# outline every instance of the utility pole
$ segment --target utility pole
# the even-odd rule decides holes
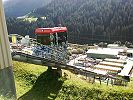
[[[5,18],[3,7],[2,0],[0,0],[0,99],[2,95],[3,98],[11,98],[16,99],[16,91],[15,87],[13,74],[12,67],[12,60],[11,56],[9,43],[7,29]]]

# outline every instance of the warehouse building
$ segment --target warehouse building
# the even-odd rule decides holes
[[[91,58],[100,58],[101,59],[110,58],[114,59],[118,57],[117,55],[120,53],[118,52],[123,50],[122,49],[118,49],[104,48],[98,48],[96,49],[89,49],[87,52],[87,56]]]

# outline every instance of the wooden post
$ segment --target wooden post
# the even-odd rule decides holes
[[[51,71],[52,70],[52,66],[48,66],[48,70]]]
[[[99,76],[100,86],[101,84],[101,77]]]
[[[120,85],[122,85],[122,79],[120,82]]]
[[[87,73],[85,71],[86,81],[87,79]]]
[[[95,83],[95,77],[96,79],[95,74],[93,80],[92,84]]]
[[[111,81],[112,87],[114,85],[113,80],[112,78]]]
[[[127,82],[125,80],[125,88],[127,86]]]
[[[91,82],[91,79],[89,74],[89,82]]]
[[[57,69],[57,73],[58,71],[60,78],[62,75],[62,71],[60,67],[58,67]]]
[[[107,87],[109,83],[109,78],[108,76],[107,83]]]
[[[13,74],[12,67],[12,61],[10,49],[8,36],[6,23],[5,20],[4,12],[2,2],[2,0],[0,0],[0,97],[1,95],[4,96],[6,99],[6,97],[8,98],[12,98],[10,97],[16,98],[16,91],[15,87]]]

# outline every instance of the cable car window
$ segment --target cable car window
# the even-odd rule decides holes
[[[51,43],[50,35],[40,35],[42,36],[37,36],[37,42],[38,42],[45,45],[50,45]]]

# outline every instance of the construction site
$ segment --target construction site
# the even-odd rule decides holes
[[[65,69],[70,70],[79,75],[85,76],[89,81],[93,83],[97,80],[101,83],[105,83],[115,85],[123,85],[125,86],[129,81],[130,83],[130,77],[132,77],[133,57],[132,59],[133,48],[121,47],[115,44],[108,44],[107,48],[102,48],[97,46],[93,46],[93,48],[89,48],[81,54],[76,54],[68,55],[67,50],[67,48],[71,48],[70,47],[66,39],[64,42],[60,37],[59,39],[57,34],[54,36],[50,36],[50,38],[55,38],[53,44],[52,41],[48,44],[46,40],[47,45],[43,44],[45,42],[40,42],[41,41],[43,41],[42,34],[37,35],[38,38],[34,39],[27,36],[23,37],[16,34],[13,34],[9,36],[10,41],[10,48],[12,53],[12,57],[15,61],[16,60],[33,63],[35,64],[39,64],[48,66],[48,68],[57,68],[57,69],[61,75],[61,69]],[[61,29],[59,30],[63,29],[65,28],[59,28]],[[58,30],[56,27],[56,31]],[[43,32],[41,31],[39,30],[39,32]],[[48,29],[49,28],[45,29],[48,30]],[[49,33],[47,30],[46,33],[48,32]],[[38,41],[39,38],[39,43]]]

